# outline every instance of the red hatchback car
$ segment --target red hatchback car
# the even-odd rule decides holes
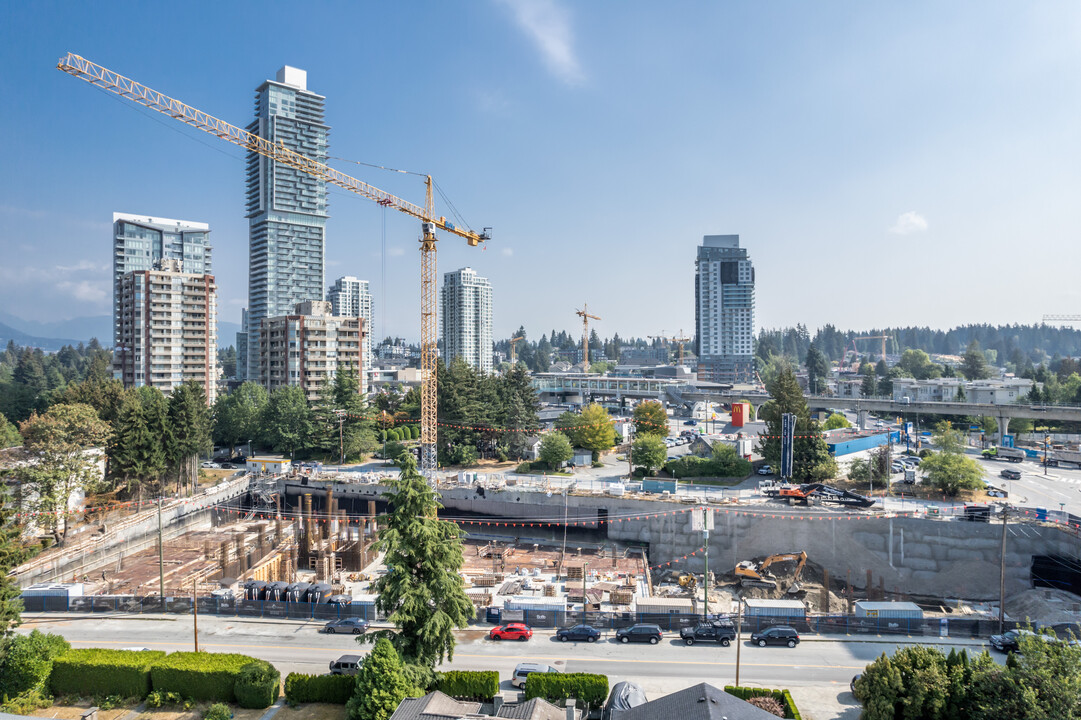
[[[512,640],[527,641],[532,637],[533,631],[529,626],[522,623],[509,623],[495,627],[489,632],[489,638],[496,641],[503,640]]]

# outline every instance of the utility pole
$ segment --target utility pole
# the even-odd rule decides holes
[[[1007,529],[1007,520],[1009,505],[1003,505],[1002,520],[1001,551],[1000,552],[1000,598],[999,621],[999,634],[1004,633],[1004,612],[1005,590],[1005,563],[1006,551]]]
[[[588,599],[586,595],[586,583],[588,566],[589,562],[583,562],[583,605],[582,622],[587,623],[587,615]]]
[[[704,517],[704,532],[705,546],[704,563],[703,586],[703,597],[704,609],[703,620],[708,622],[709,603],[708,592],[709,588],[708,571],[709,545],[709,528]],[[707,508],[703,508],[704,514],[709,512]]]
[[[194,643],[194,650],[197,654],[199,651],[198,634],[198,619],[197,596],[197,585],[198,579],[197,576],[193,578],[193,595]]]
[[[158,539],[159,578],[159,588],[163,611],[165,599],[164,590],[163,553],[162,511],[162,504],[163,498],[159,493],[157,513]]]
[[[741,629],[742,609],[742,598],[739,598],[737,608],[736,625],[737,623],[737,641],[735,681],[735,686],[740,687],[740,654],[742,643]]]

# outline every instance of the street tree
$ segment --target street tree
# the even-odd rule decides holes
[[[639,403],[634,409],[633,416],[635,432],[638,437],[649,435],[664,437],[668,435],[668,417],[663,405],[659,401],[650,400]]]
[[[662,439],[654,435],[646,435],[636,439],[633,443],[631,450],[631,466],[642,467],[647,475],[653,475],[659,467],[663,467],[667,459],[667,447]]]
[[[379,638],[370,654],[363,660],[356,677],[354,693],[346,705],[347,716],[351,720],[387,720],[395,711],[403,699],[421,694],[408,680],[401,657],[387,638]]]
[[[263,386],[253,382],[245,382],[231,392],[218,398],[213,407],[214,438],[217,442],[229,447],[234,453],[237,447],[260,437],[260,427],[261,415],[269,399],[267,391]]]
[[[83,404],[55,405],[43,414],[34,414],[20,425],[20,433],[24,439],[24,448],[32,460],[16,470],[16,476],[22,484],[21,500],[31,510],[38,511],[58,544],[62,543],[67,529],[64,515],[75,491],[91,489],[100,479],[94,449],[105,445],[109,432],[108,425],[99,419],[93,408]]]
[[[578,444],[582,447],[592,451],[594,461],[598,460],[601,453],[614,446],[614,425],[607,411],[601,405],[593,403],[585,407],[580,416],[581,428],[578,432]]]
[[[978,341],[974,339],[969,342],[964,355],[964,359],[961,367],[961,371],[967,380],[979,380],[991,378],[991,370],[988,365],[986,357],[981,349]]]
[[[261,418],[262,440],[276,452],[289,453],[290,457],[295,456],[296,451],[306,447],[314,430],[311,411],[304,391],[298,386],[283,386],[271,392]]]
[[[852,427],[851,422],[841,413],[832,413],[826,420],[823,425],[823,430],[830,430],[848,428]]]
[[[949,496],[955,496],[963,489],[978,489],[984,485],[983,477],[984,471],[981,465],[973,459],[964,455],[963,433],[953,429],[947,422],[940,422],[936,427],[932,439],[933,444],[937,447],[937,451],[924,459],[920,466],[925,475],[927,482]]]
[[[916,349],[909,349],[904,351],[897,365],[909,376],[920,380],[941,377],[942,371],[941,367],[933,362],[925,351]]]
[[[455,643],[454,629],[465,628],[474,615],[472,602],[465,593],[459,571],[464,561],[458,525],[438,519],[437,512],[442,507],[435,492],[417,471],[413,457],[407,453],[400,461],[401,471],[399,478],[391,482],[392,490],[385,494],[389,506],[375,547],[385,554],[384,561],[388,571],[374,583],[378,608],[396,628],[396,632],[377,632],[371,637],[388,637],[405,661],[433,668],[445,660],[452,661]]]
[[[539,460],[545,463],[550,470],[558,470],[562,465],[573,457],[573,449],[570,442],[562,432],[550,432],[542,436],[539,451]]]

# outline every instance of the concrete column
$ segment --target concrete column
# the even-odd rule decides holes
[[[867,429],[868,414],[868,410],[859,410],[857,414],[857,428],[862,431]]]
[[[1010,418],[1008,417],[997,417],[998,429],[998,442],[1000,446],[1003,444],[1004,435],[1008,434],[1008,429]]]

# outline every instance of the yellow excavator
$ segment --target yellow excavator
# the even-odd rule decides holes
[[[769,570],[770,566],[776,563],[792,561],[798,563],[794,572],[792,580],[787,589],[788,594],[797,593],[802,589],[799,580],[807,560],[807,553],[802,551],[798,553],[785,553],[772,555],[759,562],[752,560],[740,562],[735,569],[735,574],[743,587],[757,587],[776,588],[778,583],[776,578]]]

